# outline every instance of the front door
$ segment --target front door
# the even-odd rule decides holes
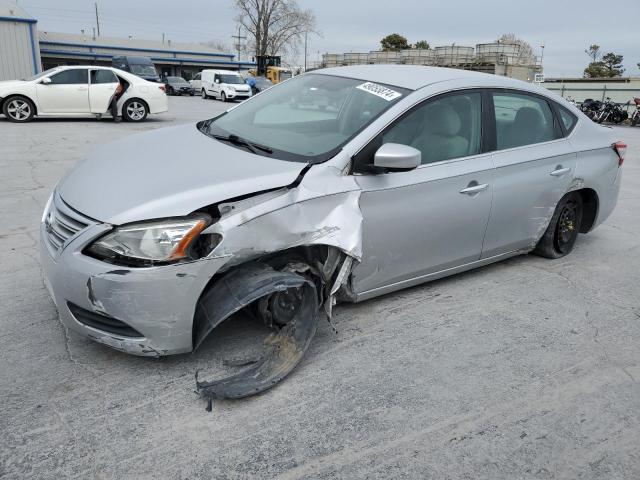
[[[496,137],[496,150],[493,155],[495,170],[493,205],[483,249],[483,258],[519,250],[531,250],[546,229],[557,203],[569,188],[574,176],[576,165],[576,155],[568,140],[564,139],[559,125],[547,100],[542,97],[524,92],[506,90],[492,92]]]
[[[70,69],[64,70],[48,77],[52,81],[49,83],[39,83],[36,87],[36,93],[38,100],[39,108],[39,112],[46,114],[48,113],[85,114],[90,112],[89,101],[88,70],[85,68]]]
[[[118,78],[113,71],[106,69],[96,69],[90,71],[89,101],[91,113],[105,113],[109,108],[110,104],[119,82]]]
[[[359,153],[354,160],[357,170],[362,170],[372,161],[363,158],[374,153],[379,146],[385,143],[398,143],[412,146],[421,151],[423,164],[415,170],[404,172],[364,173],[355,177],[362,190],[360,205],[363,216],[363,261],[353,270],[354,293],[372,295],[377,290],[387,289],[391,286],[401,287],[422,277],[479,260],[490,211],[493,191],[493,165],[490,153],[484,153],[481,129],[482,109],[481,93],[476,90],[443,95],[426,101],[395,122]]]

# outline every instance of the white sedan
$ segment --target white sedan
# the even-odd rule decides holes
[[[164,85],[147,81],[130,73],[110,67],[90,66],[61,66],[48,70],[26,80],[8,81],[0,82],[0,110],[10,122],[28,122],[35,116],[41,117],[56,116],[93,117],[111,116],[111,104],[113,97],[117,95],[117,115],[128,121],[137,122],[145,120],[148,114],[160,113],[168,110],[168,103]]]

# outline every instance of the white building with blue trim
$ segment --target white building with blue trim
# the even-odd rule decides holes
[[[27,78],[41,71],[41,65],[37,34],[37,20],[26,13],[23,9],[12,3],[0,3],[0,80],[5,80]]]
[[[113,56],[139,56],[151,58],[160,74],[181,76],[189,80],[198,72],[204,69],[246,70],[255,66],[255,62],[239,62],[232,53],[221,52],[202,44],[177,43],[130,38],[118,38],[78,34],[38,31],[37,20],[15,4],[0,0],[0,80],[27,78],[43,70],[61,65],[111,65]]]

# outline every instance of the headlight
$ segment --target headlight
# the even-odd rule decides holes
[[[88,247],[87,251],[91,256],[114,263],[135,266],[148,266],[174,262],[182,260],[199,258],[210,253],[221,240],[219,235],[211,235],[201,236],[200,234],[211,222],[211,218],[207,215],[201,215],[160,221],[135,223],[119,227],[100,238]]]
[[[232,91],[235,91],[235,87],[231,86],[227,87]]]

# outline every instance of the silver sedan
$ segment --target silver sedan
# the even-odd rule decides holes
[[[320,70],[288,80],[211,120],[135,135],[101,148],[77,166],[58,184],[44,213],[41,230],[41,254],[47,283],[63,323],[75,332],[122,351],[139,355],[166,355],[193,351],[222,322],[242,309],[274,330],[265,343],[265,352],[237,376],[197,384],[207,398],[239,398],[267,389],[286,376],[302,358],[315,332],[320,316],[330,317],[336,302],[356,302],[529,252],[553,259],[571,253],[579,233],[589,232],[608,217],[616,204],[626,146],[613,137],[610,129],[594,124],[572,105],[541,87],[502,77],[443,68],[373,65]]]

